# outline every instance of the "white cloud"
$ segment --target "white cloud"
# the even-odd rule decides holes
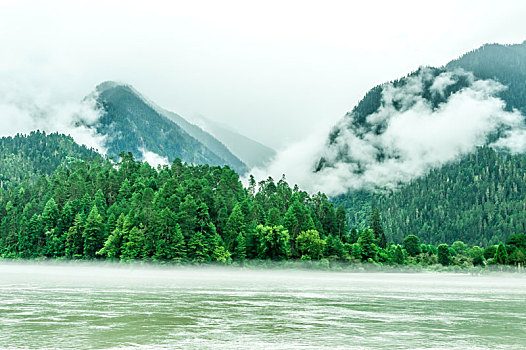
[[[321,145],[316,135],[312,140],[296,144],[278,155],[275,163],[265,170],[255,169],[254,173],[262,178],[268,173],[275,177],[284,172],[290,180],[311,191],[322,191],[332,195],[343,193],[351,189],[374,188],[393,188],[416,177],[422,176],[431,169],[475,150],[477,146],[486,145],[489,134],[501,128],[511,130],[493,145],[519,152],[526,149],[526,132],[523,125],[523,116],[516,111],[508,112],[504,110],[505,103],[495,95],[506,87],[492,80],[474,80],[470,74],[458,71],[441,73],[434,81],[430,69],[422,69],[419,74],[409,77],[405,85],[386,84],[383,89],[382,106],[365,120],[373,126],[369,129],[352,125],[352,117],[347,117],[338,124],[340,133],[332,144]],[[425,85],[432,83],[430,90],[442,94],[445,88],[463,78],[468,85],[450,96],[447,101],[434,108],[429,101],[422,97]],[[314,172],[316,163],[323,156],[327,165],[318,172]],[[377,133],[375,126],[382,126]]]
[[[139,148],[140,153],[141,151],[142,157],[142,161],[147,163],[151,166],[155,168],[160,165],[168,165],[170,164],[167,157],[164,157],[156,153],[149,151],[144,148]]]
[[[100,113],[95,104],[95,95],[80,102],[54,102],[53,98],[41,92],[35,87],[31,85],[22,86],[14,84],[13,85],[1,84],[0,89],[0,118],[2,122],[0,126],[0,136],[10,136],[20,133],[28,133],[37,129],[42,131],[63,133],[72,136],[77,143],[96,149],[101,153],[105,153],[106,149],[105,145],[106,137],[98,134],[94,127],[100,117]]]

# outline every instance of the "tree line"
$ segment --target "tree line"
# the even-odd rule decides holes
[[[34,171],[22,180],[0,188],[0,257],[7,258],[103,259],[184,262],[242,262],[248,259],[278,260],[323,260],[350,262],[368,262],[380,264],[456,265],[463,266],[494,264],[523,265],[526,249],[525,235],[511,235],[503,243],[469,246],[459,239],[448,246],[445,241],[434,244],[421,243],[419,236],[410,234],[393,243],[390,224],[383,220],[381,206],[368,211],[365,226],[352,225],[342,206],[336,207],[323,193],[311,194],[289,185],[284,177],[277,182],[270,177],[258,183],[252,176],[245,188],[236,173],[228,167],[183,164],[178,158],[169,166],[154,168],[145,163],[134,160],[131,153],[122,153],[120,161],[116,163],[88,153],[80,153],[85,158],[68,155],[68,161],[42,162],[47,169],[54,164],[61,164],[53,171]],[[39,145],[45,142],[47,151],[35,155],[35,159],[57,154],[52,147],[60,149],[69,138],[64,136],[33,134],[29,139]]]

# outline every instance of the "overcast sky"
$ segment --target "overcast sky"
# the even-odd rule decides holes
[[[83,99],[100,81],[115,80],[129,83],[161,106],[187,116],[198,114],[234,127],[237,131],[275,148],[280,149],[315,132],[332,126],[374,85],[400,77],[422,65],[440,66],[466,52],[488,42],[517,43],[526,40],[526,1],[362,1],[358,2],[342,1],[157,1],[46,1],[0,0],[0,88],[43,93],[58,101]]]

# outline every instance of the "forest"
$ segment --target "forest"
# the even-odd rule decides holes
[[[435,244],[463,241],[471,245],[488,246],[504,242],[511,236],[520,233],[526,232],[526,175],[523,171],[526,167],[526,159],[523,154],[513,155],[500,153],[488,147],[481,147],[474,153],[435,169],[425,176],[402,186],[395,191],[381,193],[357,192],[333,198],[334,203],[344,206],[352,221],[362,227],[367,225],[367,216],[373,207],[378,207],[384,219],[386,237],[398,243],[409,233],[417,234],[424,242]]]
[[[33,259],[37,258],[131,260],[188,263],[242,263],[248,260],[297,260],[306,261],[317,260],[353,263],[367,262],[382,265],[426,265],[483,266],[489,264],[523,265],[526,255],[526,236],[518,231],[501,241],[483,246],[469,246],[459,239],[446,245],[449,236],[417,236],[409,227],[399,226],[407,232],[393,234],[394,214],[382,216],[386,205],[393,205],[391,213],[404,211],[384,199],[379,200],[362,215],[367,217],[365,224],[357,225],[347,216],[343,206],[337,206],[323,193],[310,194],[288,184],[284,176],[277,181],[271,178],[257,182],[252,176],[245,188],[237,173],[227,166],[189,165],[177,159],[169,166],[152,167],[147,163],[135,160],[131,153],[121,153],[119,162],[110,161],[76,144],[67,136],[35,132],[28,135],[2,139],[0,177],[18,180],[3,183],[0,189],[0,257],[14,259]],[[500,192],[490,192],[486,195],[497,200]],[[495,157],[491,150],[482,149],[482,154]],[[25,178],[11,176],[25,170]],[[439,203],[441,198],[429,197]],[[516,186],[506,191],[514,193]],[[31,163],[20,159],[33,159]]]

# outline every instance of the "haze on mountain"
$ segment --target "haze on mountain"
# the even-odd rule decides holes
[[[520,1],[506,1],[495,5],[494,0],[442,1],[431,10],[415,1],[322,2],[286,1],[268,1],[263,4],[238,0],[181,2],[121,0],[96,1],[34,0],[0,1],[0,39],[3,49],[0,58],[0,110],[4,119],[15,103],[19,107],[19,101],[59,107],[79,101],[100,82],[108,80],[121,81],[132,85],[159,105],[184,117],[201,114],[214,121],[228,125],[241,134],[278,150],[304,139],[320,130],[323,134],[373,86],[399,77],[421,65],[440,66],[470,49],[488,42],[513,43],[524,39],[526,32],[523,21],[526,4]],[[24,119],[16,116],[0,127],[0,135],[13,135],[20,131],[29,132]]]
[[[403,78],[374,87],[365,96],[332,130],[325,142],[317,138],[303,142],[278,155],[275,162],[266,171],[276,176],[281,170],[289,179],[314,191],[321,190],[333,195],[344,193],[350,190],[371,189],[394,189],[402,184],[427,174],[430,170],[474,152],[477,147],[486,145],[513,153],[523,153],[526,149],[526,129],[523,115],[525,95],[524,87],[526,63],[526,43],[512,45],[485,45],[468,53],[440,68],[422,67]]]
[[[187,122],[180,116],[162,109],[143,97],[131,86],[110,82],[106,82],[97,86],[96,95],[97,106],[101,109],[101,117],[92,126],[96,129],[98,134],[105,136],[107,152],[110,156],[117,156],[122,152],[131,152],[141,159],[154,163],[161,163],[170,164],[176,157],[188,163],[218,165],[229,165],[240,174],[244,174],[247,170],[246,165],[229,151],[222,143],[198,127]]]
[[[526,232],[524,199],[526,195],[526,176],[524,172],[526,161],[525,90],[526,72],[526,43],[514,45],[489,44],[468,53],[440,68],[423,68],[397,81],[375,87],[365,97],[333,130],[325,147],[329,149],[315,164],[315,171],[327,174],[338,169],[354,170],[347,173],[347,186],[341,188],[343,194],[333,197],[334,203],[344,207],[351,221],[360,227],[367,227],[369,216],[373,208],[378,208],[385,223],[385,233],[389,240],[401,241],[410,231],[429,243],[461,241],[482,246],[497,244],[520,232]],[[367,158],[356,157],[365,144],[374,156]],[[396,123],[402,123],[404,118],[410,120],[406,130],[395,128]],[[352,187],[356,183],[369,186]],[[442,119],[445,125],[438,123]]]

